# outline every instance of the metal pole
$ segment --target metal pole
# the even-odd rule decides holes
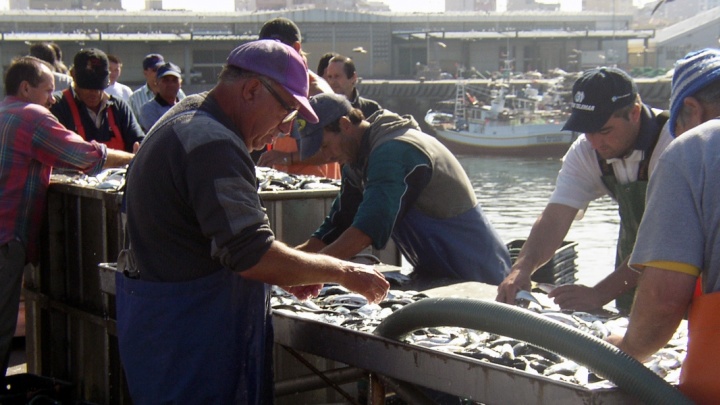
[[[365,370],[349,366],[321,372],[325,378],[315,374],[311,374],[277,382],[275,384],[275,396],[278,397],[327,387],[328,383],[326,379],[337,385],[356,381],[364,377],[369,373]]]
[[[315,367],[309,362],[299,353],[293,349],[287,346],[281,346],[286,350],[304,365],[330,386],[333,388],[344,397],[353,405],[360,405],[351,395],[346,392],[340,387],[324,375],[322,371],[321,371]]]
[[[376,374],[380,381],[393,392],[408,403],[416,405],[438,405],[434,400],[430,399],[427,395],[412,384],[389,377]]]
[[[374,24],[370,24],[370,43],[369,47],[370,61],[370,71],[369,73],[370,77],[374,77],[374,47],[373,28]]]

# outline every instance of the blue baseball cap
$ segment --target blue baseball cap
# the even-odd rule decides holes
[[[156,77],[159,79],[165,76],[170,75],[180,78],[182,77],[182,73],[180,68],[176,65],[170,62],[166,62],[158,68]]]
[[[332,93],[322,93],[310,98],[310,105],[317,115],[318,119],[317,123],[310,123],[299,119],[299,137],[298,141],[301,160],[304,160],[316,154],[319,150],[322,144],[323,138],[323,128],[341,117],[348,115],[353,108],[345,96]]]
[[[149,54],[144,57],[142,64],[143,66],[143,70],[154,68],[159,68],[159,66],[165,63],[163,56],[159,54]]]

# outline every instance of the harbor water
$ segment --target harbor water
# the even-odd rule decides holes
[[[505,242],[517,239],[527,239],[532,225],[544,208],[553,190],[558,172],[561,166],[561,158],[526,158],[487,156],[466,156],[458,155],[459,160],[468,174],[481,204],[484,210]],[[578,259],[576,260],[578,284],[593,286],[613,270],[615,259],[615,250],[619,228],[619,219],[616,202],[607,197],[591,202],[583,218],[574,222],[565,240],[577,242]]]

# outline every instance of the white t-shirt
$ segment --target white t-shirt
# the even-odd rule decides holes
[[[594,200],[609,194],[610,192],[601,179],[602,174],[598,162],[597,156],[590,143],[583,134],[572,144],[563,158],[563,163],[557,178],[556,187],[548,202],[569,206],[580,210],[576,219],[581,219],[589,203]],[[608,159],[608,161],[613,167],[616,178],[621,184],[636,181],[639,165],[644,156],[644,151],[637,150],[623,158]],[[649,164],[649,176],[653,173],[659,157],[673,139],[666,124],[664,125]]]
[[[126,85],[117,82],[105,88],[105,92],[117,98],[121,99],[127,103],[129,99],[133,92],[131,88]]]

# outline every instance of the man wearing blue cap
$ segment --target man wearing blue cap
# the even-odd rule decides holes
[[[206,404],[270,404],[273,400],[272,375],[272,329],[269,300],[270,284],[286,286],[302,300],[318,293],[322,282],[338,283],[376,303],[385,298],[389,285],[380,272],[371,267],[298,251],[275,240],[257,192],[255,168],[249,152],[264,147],[279,132],[287,133],[298,113],[311,123],[318,120],[307,100],[308,80],[306,64],[294,49],[272,39],[242,44],[231,52],[216,84],[209,92],[188,96],[160,119],[149,133],[128,170],[126,195],[128,248],[118,257],[117,296],[117,323],[119,350],[134,405],[169,403]]]
[[[587,71],[574,83],[572,93],[572,114],[563,129],[583,133],[571,146],[565,156],[556,183],[556,187],[544,211],[536,221],[513,266],[509,276],[505,279],[498,290],[497,301],[514,304],[517,291],[531,289],[531,274],[552,258],[568,233],[573,220],[582,218],[590,202],[607,195],[618,202],[621,223],[616,253],[615,271],[592,288],[580,285],[567,285],[558,287],[549,294],[561,308],[585,311],[599,309],[617,297],[616,306],[621,312],[628,312],[632,303],[632,290],[637,281],[637,273],[628,268],[627,260],[632,250],[640,221],[644,211],[647,182],[662,152],[672,139],[667,129],[663,129],[667,116],[642,103],[633,79],[620,69],[604,67]]]
[[[698,404],[720,404],[720,374],[716,365],[720,362],[720,236],[720,183],[717,178],[720,171],[720,58],[719,49],[705,49],[688,54],[676,63],[672,83],[669,126],[675,139],[663,154],[648,187],[648,205],[639,230],[637,243],[630,259],[630,265],[642,273],[625,337],[613,336],[609,339],[627,353],[641,361],[663,347],[673,335],[684,316],[688,314],[688,351],[682,367],[679,389]],[[701,281],[700,292],[694,288],[699,277]]]
[[[180,101],[178,94],[182,85],[182,74],[180,68],[176,65],[170,62],[166,62],[158,68],[156,77],[157,95],[141,107],[140,116],[138,117],[141,127],[147,132],[158,119]]]
[[[352,257],[370,245],[381,250],[391,237],[403,255],[413,267],[416,287],[427,287],[461,281],[476,281],[497,285],[505,275],[510,265],[509,252],[481,208],[469,179],[457,159],[435,138],[421,132],[412,116],[402,117],[384,109],[367,118],[342,95],[325,93],[311,97],[311,104],[319,119],[318,123],[306,123],[301,131],[301,154],[311,156],[319,151],[327,160],[342,163],[342,189],[325,221],[299,249],[318,252],[344,259]]]
[[[130,105],[134,115],[139,119],[141,112],[141,107],[154,98],[157,93],[156,77],[158,69],[166,62],[162,54],[152,53],[147,55],[146,55],[142,62],[143,73],[146,82],[132,93],[129,100],[129,105]],[[181,88],[178,94],[178,98],[182,100],[185,96],[185,95]]]

